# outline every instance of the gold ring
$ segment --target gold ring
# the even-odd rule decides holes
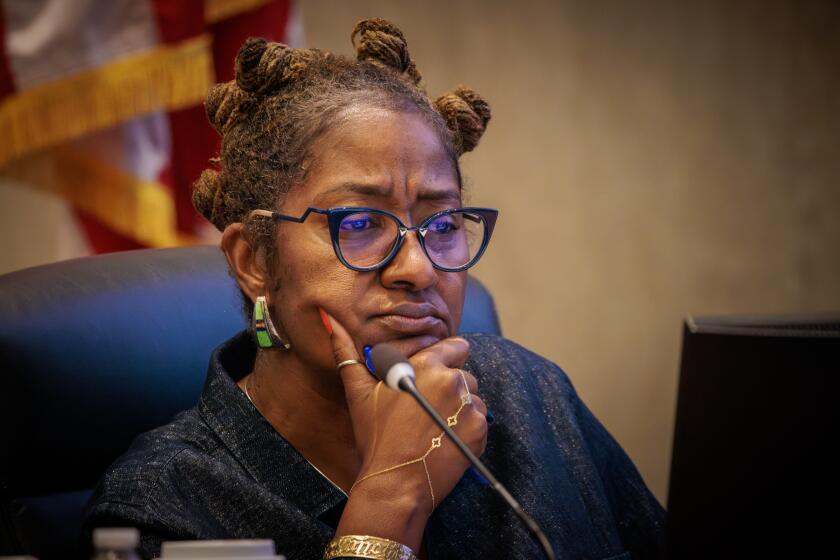
[[[345,366],[352,365],[361,364],[360,360],[350,359],[341,362],[335,367],[340,370],[341,368]]]

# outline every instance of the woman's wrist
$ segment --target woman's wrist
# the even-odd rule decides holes
[[[323,560],[369,559],[374,560],[418,560],[417,556],[413,550],[399,542],[366,535],[346,535],[335,537],[328,545],[323,556]]]
[[[357,486],[351,493],[336,531],[336,537],[346,535],[371,535],[401,543],[415,551],[419,551],[426,524],[430,515],[428,489],[421,484],[412,484],[398,476],[382,476],[380,480],[371,479]]]

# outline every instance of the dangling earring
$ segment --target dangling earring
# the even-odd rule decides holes
[[[256,299],[252,316],[252,329],[255,340],[260,348],[267,349],[277,347],[281,347],[287,350],[290,348],[290,344],[283,341],[280,337],[271,319],[267,304],[264,296],[258,296]]]

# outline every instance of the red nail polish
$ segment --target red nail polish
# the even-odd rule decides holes
[[[319,307],[318,309],[323,324],[327,332],[331,337],[333,331],[329,316],[323,309]]]

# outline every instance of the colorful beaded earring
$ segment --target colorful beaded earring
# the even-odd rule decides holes
[[[279,335],[271,319],[267,304],[264,296],[258,296],[256,299],[252,316],[252,331],[256,342],[260,348],[267,349],[277,347],[281,347],[287,350],[290,348],[290,344],[283,341]]]

